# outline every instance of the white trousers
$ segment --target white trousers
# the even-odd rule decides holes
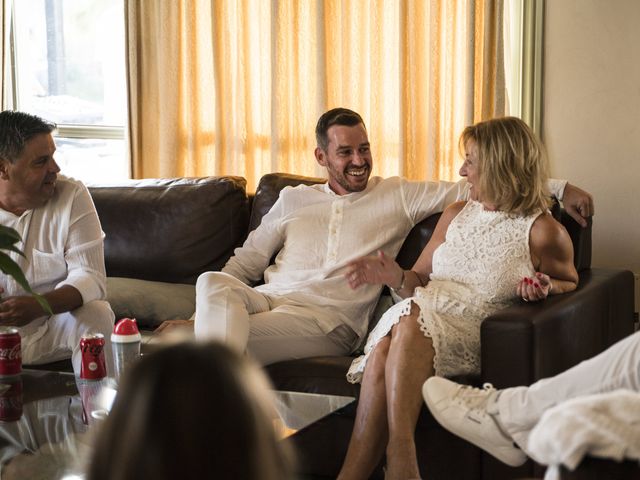
[[[498,398],[499,421],[501,425],[527,454],[529,434],[546,410],[566,400],[585,395],[608,392],[618,389],[624,389],[640,392],[640,332],[637,332],[615,344],[600,354],[575,366],[559,375],[539,381],[528,387],[519,387],[503,389]]]
[[[46,321],[44,334],[33,340],[27,337],[22,340],[22,356],[23,364],[41,364],[66,359],[71,356],[74,372],[77,377],[80,373],[81,355],[79,345],[81,337],[86,334],[97,333],[103,334],[105,338],[105,357],[109,373],[113,373],[113,368],[110,337],[114,323],[114,314],[108,302],[104,301],[91,301],[72,311],[51,316]]]
[[[196,287],[195,335],[197,340],[220,340],[242,352],[246,352],[262,365],[266,365],[279,361],[317,356],[336,356],[349,354],[356,340],[356,335],[351,328],[342,324],[327,334],[317,324],[316,316],[322,307],[311,305],[302,305],[288,301],[286,297],[280,297],[265,295],[248,286],[233,276],[222,272],[206,272],[198,278]]]

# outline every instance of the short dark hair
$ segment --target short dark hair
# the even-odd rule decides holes
[[[50,133],[57,128],[56,124],[47,121],[37,116],[22,112],[17,111],[5,110],[0,113],[0,158],[13,164],[22,153],[27,142],[32,138],[37,135],[45,133]]]
[[[327,132],[330,127],[334,125],[353,126],[360,124],[364,126],[366,131],[366,126],[361,116],[354,111],[344,108],[334,108],[324,113],[318,120],[315,131],[317,146],[326,152],[329,142]]]

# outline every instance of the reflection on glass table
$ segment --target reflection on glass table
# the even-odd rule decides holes
[[[73,374],[30,370],[24,370],[20,377],[0,378],[0,480],[27,479],[39,480],[50,479],[71,480],[82,479],[90,456],[92,443],[100,423],[107,416],[116,395],[115,382],[108,378],[98,382],[89,382],[76,379]],[[346,397],[274,391],[274,426],[280,436],[286,437],[330,414],[354,401],[352,397]]]
[[[293,434],[297,431],[319,420],[354,401],[353,397],[312,394],[296,392],[290,392],[276,391],[274,397],[274,404],[278,418],[274,418],[274,425],[278,434],[283,438]]]

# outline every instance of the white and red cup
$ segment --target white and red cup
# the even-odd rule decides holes
[[[114,361],[116,378],[120,378],[123,372],[130,368],[130,365],[140,357],[140,350],[141,336],[138,329],[136,319],[128,318],[123,318],[115,324],[111,338]]]

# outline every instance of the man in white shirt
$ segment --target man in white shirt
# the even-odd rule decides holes
[[[52,135],[55,125],[23,112],[3,111],[0,115],[0,224],[13,228],[21,235],[22,242],[17,245],[24,252],[25,258],[11,252],[11,257],[21,268],[34,291],[43,295],[49,304],[54,314],[49,316],[31,295],[27,294],[13,278],[4,274],[0,274],[0,325],[18,327],[22,340],[22,356],[24,364],[40,364],[72,357],[74,372],[80,374],[81,354],[79,347],[80,338],[85,334],[100,333],[105,336],[105,356],[110,357],[110,334],[115,316],[106,300],[106,279],[103,250],[103,235],[96,211],[87,189],[78,181],[58,176],[59,168],[54,159],[55,145]]]
[[[220,272],[207,272],[199,277],[196,287],[195,333],[197,339],[220,339],[248,353],[264,365],[278,361],[322,355],[345,355],[350,353],[364,336],[382,287],[377,285],[365,285],[355,292],[349,288],[344,275],[346,265],[354,259],[381,251],[394,259],[410,229],[423,219],[444,209],[451,202],[469,197],[467,182],[411,182],[398,177],[369,179],[372,167],[372,158],[366,128],[360,114],[338,107],[320,116],[316,129],[317,146],[315,156],[318,163],[327,169],[328,180],[326,184],[285,188],[272,208]],[[593,207],[590,195],[564,182],[555,181],[549,186],[558,199],[564,195],[565,205],[581,210],[584,217],[591,215]],[[270,260],[276,253],[275,264],[270,265]],[[264,279],[264,285],[250,286]]]

